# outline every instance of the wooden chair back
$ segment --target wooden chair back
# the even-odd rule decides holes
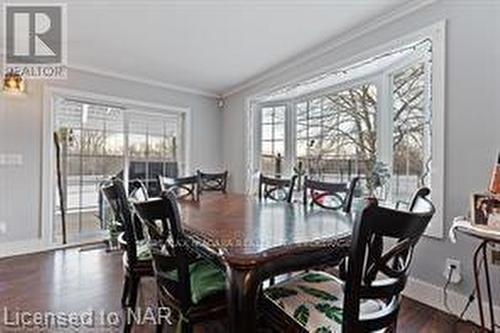
[[[161,192],[168,191],[172,191],[176,195],[177,199],[183,199],[191,197],[192,200],[197,201],[198,199],[198,176],[191,176],[175,178],[166,177],[162,176],[158,176],[159,183]]]
[[[414,248],[421,237],[435,212],[433,204],[424,196],[420,195],[417,200],[419,211],[401,211],[380,207],[375,204],[366,207],[355,222],[349,256],[344,294],[343,332],[370,332],[389,327],[396,322],[399,310],[399,296],[406,284],[412,259]],[[381,311],[360,318],[360,302],[367,299],[383,300],[386,305]],[[430,193],[425,191],[420,194]]]
[[[335,210],[342,210],[346,212],[351,212],[352,203],[356,186],[359,180],[359,177],[353,178],[350,183],[332,183],[308,179],[307,175],[304,179],[303,194],[303,204],[312,206],[316,205],[326,209]],[[325,203],[326,199],[330,199],[331,204]]]
[[[129,267],[133,270],[137,262],[137,247],[136,243],[137,239],[135,227],[133,220],[133,216],[123,183],[120,179],[114,177],[109,182],[105,183],[101,186],[101,191],[109,204],[115,217],[116,221],[122,224],[124,231],[124,237],[126,244],[127,259]]]
[[[150,197],[149,196],[147,188],[143,182],[139,179],[135,179],[131,181],[130,180],[130,185],[128,198],[131,200],[138,201],[142,201],[146,200]]]
[[[259,188],[258,195],[259,199],[270,199],[276,201],[281,201],[292,202],[293,193],[297,177],[295,174],[291,179],[276,178],[268,177],[260,174],[259,181]]]
[[[218,191],[226,193],[228,170],[220,173],[207,173],[197,170],[198,186],[198,195],[205,191]]]
[[[158,282],[167,281],[171,282],[171,278],[167,278],[165,268],[169,270],[174,266],[177,271],[180,295],[178,295],[182,310],[187,310],[192,305],[191,290],[189,274],[189,259],[192,247],[184,233],[182,228],[178,205],[176,201],[176,197],[171,191],[166,192],[162,192],[160,198],[153,198],[146,201],[134,203],[135,210],[142,220],[146,225],[152,239],[152,253],[155,272]],[[156,221],[161,221],[161,231],[158,227]]]

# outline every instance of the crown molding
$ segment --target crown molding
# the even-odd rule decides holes
[[[220,98],[220,95],[212,92],[203,90],[165,82],[155,80],[137,76],[114,72],[114,71],[102,69],[97,67],[72,63],[74,64],[69,65],[68,68],[79,71],[93,74],[108,77],[132,82],[146,85],[159,88],[167,89],[175,91],[180,92],[198,95],[206,97],[216,98]]]
[[[334,37],[320,46],[315,47],[290,58],[255,76],[229,89],[221,94],[223,99],[277,76],[295,67],[302,65],[329,53],[343,45],[396,20],[431,4],[439,0],[412,0],[399,7],[370,20],[370,22],[348,30],[342,33],[338,34]]]

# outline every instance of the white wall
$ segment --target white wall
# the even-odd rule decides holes
[[[28,81],[28,96],[17,97],[0,94],[0,154],[19,154],[23,156],[23,166],[0,166],[0,223],[5,222],[7,226],[7,233],[0,236],[0,247],[7,247],[14,241],[26,241],[39,238],[41,233],[41,211],[42,139],[43,83],[34,81]],[[222,112],[217,108],[215,98],[205,97],[103,76],[73,70],[69,72],[68,80],[47,82],[52,86],[60,87],[148,102],[183,107],[190,107],[192,112],[191,165],[192,170],[199,168],[210,170],[218,170],[222,165],[221,133],[222,121]]]
[[[437,2],[358,37],[328,53],[262,82],[227,98],[223,121],[224,135],[224,160],[233,178],[231,185],[232,191],[244,191],[246,156],[244,144],[246,136],[245,98],[269,88],[286,82],[329,65],[346,60],[362,52],[421,29],[443,19],[447,19],[447,29],[445,143],[445,184],[444,217],[445,231],[449,227],[454,216],[467,213],[469,192],[486,189],[490,171],[500,147],[500,99],[498,90],[500,86],[500,2],[475,0],[466,1],[452,0]],[[456,289],[462,293],[469,293],[473,282],[471,267],[473,241],[460,236],[460,243],[455,245],[446,240],[426,238],[418,245],[412,276],[438,286],[445,284],[442,273],[447,256],[462,260],[465,279]]]

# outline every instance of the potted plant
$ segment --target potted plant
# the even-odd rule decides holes
[[[383,201],[387,199],[387,186],[385,186],[389,183],[390,177],[390,171],[388,166],[385,162],[377,161],[374,165],[371,173],[368,177],[367,182],[369,192],[369,196]]]

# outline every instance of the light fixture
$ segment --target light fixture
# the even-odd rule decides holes
[[[20,74],[19,74],[11,72],[5,74],[3,81],[3,91],[6,93],[15,95],[24,94],[26,89],[26,86],[24,80]]]

